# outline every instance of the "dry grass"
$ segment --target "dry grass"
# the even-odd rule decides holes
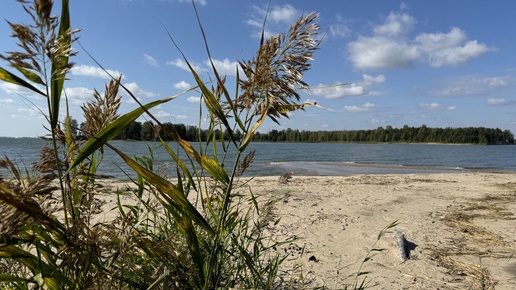
[[[516,242],[508,240],[484,227],[475,224],[475,220],[481,219],[494,220],[515,220],[514,214],[507,209],[507,205],[516,203],[516,184],[504,184],[499,187],[504,191],[496,195],[486,195],[482,197],[468,200],[464,206],[452,209],[446,213],[443,222],[448,226],[455,230],[456,236],[445,244],[430,248],[430,257],[436,261],[439,265],[448,269],[450,274],[471,279],[471,289],[494,289],[497,283],[492,274],[481,262],[483,258],[504,259],[511,259],[516,251]],[[476,263],[471,262],[471,258],[478,259]]]

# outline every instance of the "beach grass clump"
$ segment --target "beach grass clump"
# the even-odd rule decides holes
[[[205,138],[193,143],[184,140],[173,130],[164,130],[175,142],[177,149],[161,139],[157,131],[162,124],[148,111],[159,105],[172,101],[180,95],[141,104],[121,82],[121,77],[113,77],[102,95],[95,90],[91,100],[82,106],[86,123],[83,133],[87,140],[79,140],[75,134],[64,89],[68,71],[74,66],[70,60],[76,53],[72,48],[78,31],[72,29],[68,0],[61,0],[60,17],[54,16],[54,2],[49,0],[19,1],[32,20],[32,24],[8,23],[21,50],[0,55],[16,73],[0,67],[0,79],[23,87],[47,99],[47,109],[40,112],[47,120],[49,143],[32,169],[20,169],[6,157],[0,160],[0,166],[10,170],[11,176],[0,176],[0,270],[0,285],[7,288],[24,289],[220,289],[234,288],[257,289],[280,289],[284,283],[279,268],[285,257],[274,249],[292,240],[279,240],[271,235],[268,229],[278,222],[274,214],[273,201],[260,199],[240,177],[251,164],[254,153],[244,153],[254,134],[267,117],[277,122],[291,111],[305,108],[311,103],[300,103],[298,90],[309,88],[302,79],[319,44],[317,14],[311,13],[299,19],[286,34],[265,38],[263,33],[256,55],[251,61],[239,61],[246,78],[237,78],[238,92],[230,93],[225,80],[212,63],[212,82],[206,82],[192,67],[181,51],[194,79],[204,107],[200,115],[210,120]],[[98,199],[97,172],[107,149],[114,151],[137,175],[131,194],[137,202],[126,204],[118,190],[109,193],[117,198],[117,216],[110,221],[98,222],[93,219],[103,205]],[[156,135],[169,156],[178,179],[170,180],[161,170],[154,168],[153,156],[128,156],[109,142],[143,114],[155,122]],[[129,113],[119,113],[122,89],[139,105]],[[210,55],[208,43],[205,51]]]

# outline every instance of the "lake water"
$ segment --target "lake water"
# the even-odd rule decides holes
[[[441,145],[425,144],[360,144],[338,143],[252,143],[248,150],[256,150],[254,161],[245,175],[250,176],[279,176],[287,172],[291,172],[295,175],[341,175],[364,174],[454,172],[473,171],[507,171],[516,172],[516,146]],[[10,138],[0,137],[0,157],[6,155],[20,166],[25,165],[29,167],[39,157],[39,150],[48,142],[37,138]],[[173,163],[163,148],[158,148],[160,144],[156,142],[136,142],[114,141],[110,143],[130,156],[136,155],[140,156],[149,155],[148,147],[157,148],[154,152],[155,168],[167,164],[169,169],[169,173],[172,177],[175,171]],[[118,156],[106,147],[106,154],[99,173],[108,174],[116,178],[123,179],[127,178],[120,168],[130,172]],[[234,154],[229,154],[226,164],[231,165]],[[176,150],[178,146],[174,143],[170,143],[171,148]]]

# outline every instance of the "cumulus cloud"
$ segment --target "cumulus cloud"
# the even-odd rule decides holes
[[[271,6],[267,14],[267,9],[254,5],[251,10],[253,10],[249,19],[244,21],[249,25],[255,29],[253,33],[254,37],[255,36],[260,38],[263,26],[263,21],[266,15],[267,15],[267,21],[264,33],[265,37],[269,37],[276,34],[280,31],[282,32],[298,19],[302,14],[302,12],[293,6],[289,4],[282,5],[275,5]]]
[[[348,36],[351,32],[350,28],[346,25],[342,24],[333,24],[329,29],[329,33],[334,37],[341,37],[343,38]]]
[[[420,55],[416,47],[412,46],[409,44],[385,37],[365,37],[361,36],[355,41],[349,43],[348,46],[349,59],[355,68],[362,69],[388,69],[409,68],[414,66],[414,61],[418,59]]]
[[[488,98],[487,103],[488,105],[495,106],[500,106],[509,104],[509,102],[504,98]]]
[[[0,89],[7,93],[7,94],[24,95],[24,96],[29,95],[34,95],[34,92],[21,86],[8,82],[0,82]]]
[[[190,69],[187,64],[183,59],[177,58],[177,59],[170,61],[168,61],[167,60],[166,65],[170,65],[175,66],[185,71],[190,72]],[[202,65],[194,62],[189,62],[193,69],[197,72],[199,72],[204,69]]]
[[[238,69],[241,76],[243,76],[243,72],[238,64],[238,62],[232,62],[228,59],[226,58],[222,60],[212,59],[212,61],[215,67],[219,74],[223,75],[232,76],[236,76],[236,73],[237,69]],[[205,66],[210,67],[211,65],[209,60],[205,60]]]
[[[470,95],[479,95],[499,91],[505,89],[509,86],[512,81],[510,78],[502,76],[489,77],[485,77],[465,76],[467,77],[458,78],[450,80],[443,84],[441,88],[432,93],[436,95],[447,96]]]
[[[373,29],[373,33],[376,35],[382,35],[387,37],[398,38],[407,36],[410,31],[417,21],[411,16],[405,13],[395,13],[391,12],[388,16],[383,24],[377,25]]]
[[[425,108],[431,110],[437,110],[441,108],[441,106],[437,103],[433,102],[435,103],[420,103],[420,107]]]
[[[406,13],[399,13],[391,12],[384,22],[373,27],[371,35],[367,36],[361,35],[354,41],[348,43],[348,59],[356,69],[400,69],[413,67],[416,61],[427,62],[431,67],[456,66],[464,64],[472,59],[477,58],[488,52],[497,50],[475,40],[468,40],[464,31],[457,27],[452,28],[448,33],[420,33],[413,39],[408,36],[415,26],[416,20]]]
[[[370,92],[365,88],[373,85],[385,82],[386,80],[385,76],[383,75],[372,76],[367,74],[362,75],[363,80],[360,82],[343,85],[342,84],[338,84],[331,86],[319,85],[311,89],[311,94],[329,99],[333,99],[351,96],[359,96],[368,95]]]
[[[188,83],[184,81],[180,81],[180,82],[174,84],[174,87],[178,89],[185,90],[189,89],[190,87],[191,89],[191,85]]]
[[[195,0],[195,4],[202,5],[200,6],[204,6],[208,3],[207,2],[206,0]],[[179,0],[179,2],[187,3],[191,3],[191,0]]]
[[[87,100],[91,97],[93,96],[94,91],[91,89],[83,87],[75,87],[71,88],[65,88],[66,95],[68,96],[69,100],[73,101],[75,103],[79,103]]]
[[[10,104],[14,103],[14,100],[10,98],[3,98],[5,99],[0,99],[0,103],[6,104]]]
[[[72,74],[77,75],[95,77],[107,79],[111,79],[110,75],[116,78],[117,77],[123,74],[116,70],[109,70],[109,69],[105,71],[100,68],[101,67],[97,67],[86,65],[77,65],[73,67],[72,66],[71,72]]]
[[[328,99],[333,99],[340,98],[348,96],[360,96],[365,95],[369,92],[362,86],[354,84],[350,84],[348,85],[338,85],[327,88],[323,86],[318,86],[311,91],[315,95],[321,96]]]
[[[39,111],[36,110],[38,109],[28,108],[18,108],[17,111],[20,114],[12,114],[11,116],[12,118],[21,117],[41,117],[41,115]]]
[[[154,114],[154,116],[161,119],[162,118],[169,118],[173,115],[172,114],[162,111],[158,111],[158,112]]]
[[[199,103],[201,99],[200,97],[193,96],[189,96],[187,99],[188,102],[195,103]]]
[[[416,42],[419,48],[424,54],[431,67],[439,67],[448,65],[455,66],[461,65],[469,61],[470,59],[477,58],[490,51],[495,50],[484,44],[479,44],[477,40],[467,41],[467,37],[461,29],[454,27],[449,33],[421,34],[416,37]]]
[[[342,38],[346,37],[351,33],[351,29],[343,22],[343,18],[341,15],[337,15],[335,19],[333,24],[329,27],[329,32],[331,36],[336,37],[342,37]]]
[[[142,90],[135,82],[131,82],[123,85],[134,95],[138,97],[153,97],[156,95],[155,93]]]
[[[158,63],[156,59],[153,57],[147,54],[144,54],[144,61],[148,64],[152,66],[158,67]]]
[[[359,113],[362,112],[366,112],[375,111],[377,108],[378,107],[374,104],[367,102],[360,106],[345,106],[343,109],[346,111],[351,112],[355,112]]]
[[[383,75],[372,76],[367,74],[363,74],[362,76],[363,78],[363,82],[361,83],[365,86],[369,86],[375,84],[384,83],[386,80],[385,76]]]
[[[236,69],[240,70],[240,75],[243,76],[243,72],[237,62],[233,62],[226,58],[222,60],[214,59],[212,58],[211,60],[213,63],[219,74],[229,76],[236,76]],[[207,71],[211,71],[211,65],[210,60],[205,60],[202,64],[193,62],[190,62],[190,64],[196,72]],[[167,65],[175,66],[190,73],[190,70],[187,64],[184,60],[180,59],[175,60],[166,62]]]

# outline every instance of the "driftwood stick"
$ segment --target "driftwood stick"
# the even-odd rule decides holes
[[[397,251],[400,257],[403,262],[410,258],[407,252],[407,242],[405,238],[404,234],[398,231],[394,231],[394,237],[396,240],[396,245]]]

